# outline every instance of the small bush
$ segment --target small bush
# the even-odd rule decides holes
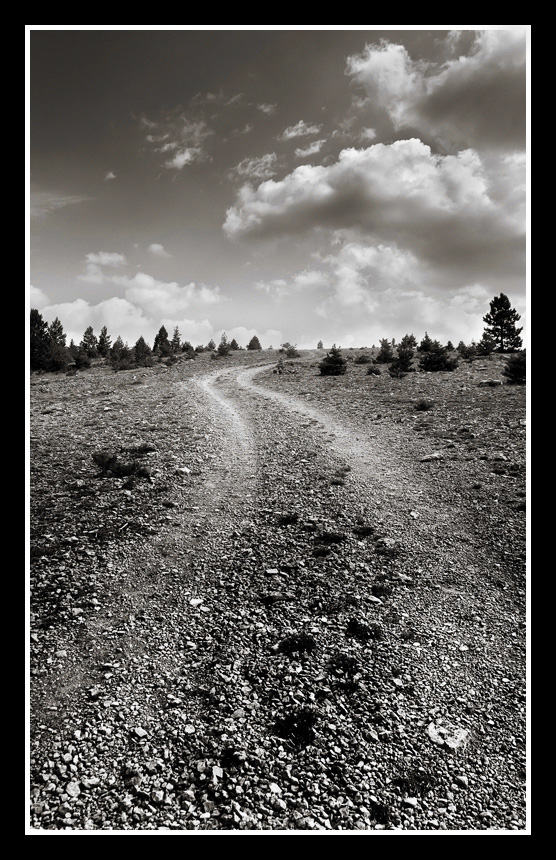
[[[317,645],[316,641],[314,637],[304,632],[297,634],[292,634],[281,641],[278,649],[280,653],[286,654],[289,656],[296,654],[310,653],[316,649]]]
[[[334,376],[345,374],[347,367],[347,361],[341,354],[340,348],[333,345],[333,346],[324,359],[320,362],[319,366],[320,374]]]
[[[377,375],[375,376],[381,375],[381,369],[376,365],[372,365],[367,368],[366,375]]]
[[[427,411],[431,410],[434,406],[433,402],[425,399],[421,399],[416,403],[414,407],[416,411]]]
[[[370,364],[375,360],[367,353],[362,353],[354,359],[354,364]]]
[[[447,348],[443,346],[437,341],[432,341],[431,345],[426,348],[422,353],[419,363],[421,370],[430,372],[447,371],[454,371],[458,366],[458,360],[449,356]]]
[[[504,369],[502,371],[502,375],[508,380],[508,384],[526,384],[526,351],[524,351],[511,355],[506,362]]]

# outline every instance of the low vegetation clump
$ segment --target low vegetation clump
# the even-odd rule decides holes
[[[292,634],[281,641],[278,650],[281,653],[291,656],[299,654],[309,653],[315,650],[317,646],[316,640],[309,634],[304,632],[297,634]]]
[[[290,741],[297,746],[302,747],[310,744],[316,739],[315,728],[319,718],[317,713],[309,707],[304,706],[295,708],[278,718],[275,722],[273,729],[275,734],[279,737]]]
[[[432,401],[425,399],[420,399],[415,405],[414,407],[416,411],[429,411],[434,407],[434,403]]]
[[[526,380],[526,353],[525,350],[509,357],[502,372],[502,376],[506,378],[508,384],[525,384]]]
[[[439,341],[435,340],[422,352],[419,362],[420,369],[426,372],[453,371],[458,367],[458,362],[457,358],[451,356],[446,346],[442,346]]]
[[[327,376],[336,376],[344,374],[347,368],[347,360],[342,356],[340,348],[333,344],[333,346],[319,365],[320,374]]]
[[[367,369],[366,374],[369,375],[374,375],[376,376],[381,375],[381,368],[376,365],[370,365]]]
[[[104,451],[93,452],[92,459],[102,469],[104,473],[108,473],[115,477],[134,477],[151,478],[150,470],[145,465],[134,459],[127,462],[120,459],[115,454]]]

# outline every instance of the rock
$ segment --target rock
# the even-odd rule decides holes
[[[468,788],[469,781],[467,776],[462,774],[463,775],[458,775],[454,777],[454,782],[461,787],[466,788]]]
[[[450,734],[445,737],[445,746],[452,751],[457,751],[465,747],[468,742],[470,733],[467,729],[457,728]]]
[[[141,739],[142,739],[148,736],[148,732],[143,728],[139,726],[133,728],[132,731],[135,735],[137,737]]]
[[[444,459],[443,454],[437,451],[432,453],[421,458],[419,462],[427,462],[436,461]]]
[[[187,468],[189,467],[182,466],[177,468],[176,471],[179,474],[187,475],[191,474],[191,469]]]
[[[497,387],[502,385],[503,384],[501,380],[487,379],[489,380],[484,380],[478,383],[478,387]]]
[[[439,746],[444,746],[444,735],[440,734],[437,728],[434,723],[430,723],[427,729],[427,733],[430,740],[434,743]]]
[[[80,787],[78,781],[72,780],[67,784],[66,789],[66,793],[71,797],[77,797],[81,792]]]

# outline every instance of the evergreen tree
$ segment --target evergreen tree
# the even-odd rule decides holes
[[[433,342],[426,331],[424,336],[417,349],[421,352],[428,352],[432,348]],[[435,342],[438,343],[438,341]]]
[[[388,363],[392,362],[395,358],[391,342],[385,338],[380,341],[381,346],[376,358],[377,363]]]
[[[510,355],[501,374],[508,380],[508,384],[526,384],[526,350]]]
[[[51,342],[56,344],[62,347],[66,347],[66,336],[63,330],[62,323],[57,316],[54,321],[50,325],[48,329],[48,335]]]
[[[146,341],[145,341],[143,336],[140,336],[133,348],[135,363],[140,366],[147,366],[153,363],[152,358],[152,350]]]
[[[230,351],[231,347],[228,343],[226,333],[224,332],[221,337],[221,339],[217,351],[220,356],[224,357],[228,355]]]
[[[397,354],[390,366],[388,371],[390,375],[395,378],[402,378],[409,372],[413,370],[413,363],[414,351],[413,347],[407,344],[402,345],[401,342],[398,347]]]
[[[214,351],[216,347],[216,345],[214,339],[211,338],[207,345],[206,350],[207,351]]]
[[[115,357],[119,355],[124,350],[125,346],[121,336],[118,336],[116,340],[112,346],[110,351],[111,357]]]
[[[477,353],[477,345],[473,340],[470,345],[466,345],[463,341],[460,341],[457,347],[457,351],[463,359],[470,359],[474,357]]]
[[[483,317],[483,321],[487,324],[485,331],[495,342],[497,352],[505,353],[519,350],[522,346],[522,340],[519,336],[523,328],[516,328],[516,323],[522,317],[513,309],[507,296],[501,293],[498,297],[494,297],[490,303],[490,312]]]
[[[406,334],[402,339],[399,346],[404,348],[408,347],[417,348],[417,340],[413,334]]]
[[[261,345],[257,336],[253,336],[249,343],[247,347],[248,350],[260,350],[262,349]]]
[[[94,334],[92,326],[89,326],[85,331],[79,348],[90,358],[95,358],[98,354],[98,342],[97,338]]]
[[[170,345],[172,353],[178,353],[181,349],[181,337],[178,326],[174,328],[173,336]]]
[[[152,350],[155,354],[163,356],[169,355],[172,351],[168,336],[168,332],[163,324],[155,337]]]
[[[320,339],[317,345],[317,349],[321,350],[322,348],[323,350],[323,343]]]
[[[345,373],[347,369],[347,362],[341,353],[341,349],[334,344],[324,359],[319,363],[320,375],[333,375],[331,376],[341,375]]]
[[[47,370],[50,345],[48,326],[40,313],[37,309],[32,309],[30,313],[30,371]]]
[[[190,358],[196,358],[196,352],[192,345],[189,341],[185,341],[182,346],[182,352]]]
[[[239,349],[239,346],[235,338],[234,337],[230,343],[230,349],[235,351]]]
[[[448,351],[446,347],[441,345],[439,341],[433,340],[430,345],[422,354],[419,363],[421,370],[430,372],[445,371],[454,371],[458,366],[458,362],[457,358],[452,358],[448,355]]]
[[[481,339],[477,345],[475,351],[477,355],[486,356],[492,354],[496,349],[497,344],[494,338],[486,329],[483,334]]]
[[[107,357],[109,355],[111,347],[111,338],[108,334],[106,325],[102,327],[98,340],[97,349],[99,355],[103,357]]]

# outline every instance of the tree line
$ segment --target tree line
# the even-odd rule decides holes
[[[180,356],[193,359],[200,353],[209,351],[214,358],[227,356],[231,351],[243,350],[234,337],[230,342],[224,332],[218,346],[212,338],[207,345],[194,346],[188,341],[183,341],[177,325],[170,337],[165,327],[161,325],[151,348],[142,335],[131,348],[119,335],[113,343],[105,325],[97,337],[91,326],[87,327],[78,345],[72,339],[68,347],[62,324],[58,317],[49,325],[37,309],[32,309],[30,316],[30,370],[41,372],[73,372],[90,366],[93,359],[102,358],[109,362],[115,371],[154,365],[158,360],[172,365]],[[462,340],[455,348],[450,341],[445,345],[430,338],[427,331],[419,344],[413,334],[406,334],[399,344],[384,337],[380,342],[380,349],[371,364],[387,364],[390,376],[403,376],[412,369],[416,350],[419,354],[419,364],[422,371],[453,370],[458,366],[458,358],[468,359],[493,353],[512,353],[520,351],[522,346],[521,331],[516,325],[521,316],[511,307],[508,297],[501,293],[490,301],[490,311],[482,318],[486,325],[481,340],[477,343],[465,344]],[[335,344],[320,364],[322,375],[337,375],[345,372],[345,361]],[[291,359],[299,356],[295,344],[283,343],[279,351]],[[259,340],[255,335],[247,345],[246,350],[262,350]],[[362,363],[367,359],[363,353],[357,360]],[[323,343],[319,340],[316,348],[323,349]]]

